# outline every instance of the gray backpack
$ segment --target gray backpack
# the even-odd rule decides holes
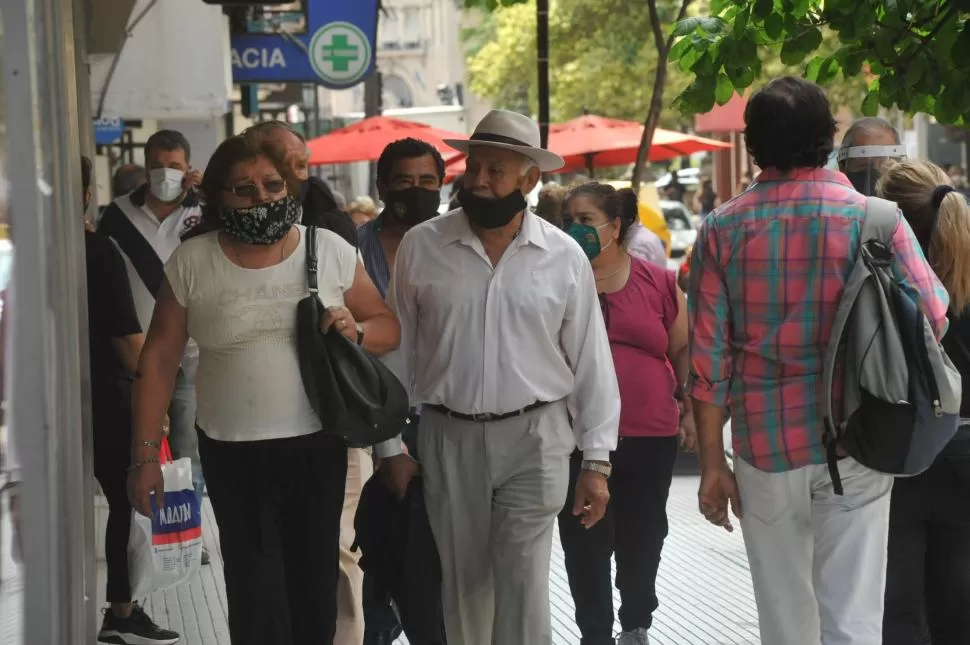
[[[899,222],[895,203],[872,197],[868,198],[858,255],[839,303],[823,367],[822,413],[825,424],[824,444],[835,493],[843,494],[837,464],[839,448],[867,468],[887,474],[906,476],[917,475],[928,468],[957,431],[961,398],[961,376],[935,337],[928,320],[913,300],[905,293],[893,274],[894,255],[890,241]],[[833,410],[833,382],[837,364],[844,367],[842,410]]]

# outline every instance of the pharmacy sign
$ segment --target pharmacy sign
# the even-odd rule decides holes
[[[303,4],[305,13],[304,30],[287,33],[270,29],[250,29],[261,33],[231,33],[230,54],[233,82],[239,84],[272,83],[316,83],[331,89],[346,89],[359,83],[375,70],[375,49],[379,0],[305,0]]]
[[[362,31],[353,24],[339,21],[325,25],[316,31],[310,43],[309,50],[310,63],[317,75],[327,84],[346,86],[357,82],[364,76],[370,67],[372,56],[372,50],[370,42]]]

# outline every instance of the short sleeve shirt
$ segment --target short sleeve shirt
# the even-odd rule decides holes
[[[211,232],[184,242],[173,254],[164,270],[177,301],[186,309],[189,335],[197,342],[200,352],[196,381],[198,426],[211,438],[224,441],[249,441],[300,436],[318,431],[322,427],[307,398],[300,373],[296,345],[296,310],[298,302],[308,294],[305,257],[306,228],[299,226],[300,240],[298,248],[280,264],[262,269],[245,269],[232,262],[219,243],[218,232]],[[344,292],[352,286],[357,264],[356,250],[336,233],[320,229],[317,238],[319,265],[319,296],[325,307],[344,306]]]
[[[124,374],[124,368],[116,352],[111,344],[111,340],[143,332],[133,303],[134,302],[124,260],[119,252],[107,237],[96,233],[85,231],[85,254],[88,290],[89,346],[92,387],[97,390],[113,386],[114,382]]]

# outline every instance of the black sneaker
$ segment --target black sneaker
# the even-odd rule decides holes
[[[102,626],[97,640],[101,643],[116,645],[173,645],[180,640],[180,636],[175,632],[159,628],[149,617],[139,605],[135,604],[131,614],[128,618],[119,618],[109,609],[105,612]]]

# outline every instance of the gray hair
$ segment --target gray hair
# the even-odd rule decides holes
[[[852,147],[858,138],[882,134],[892,134],[895,146],[901,144],[901,138],[896,128],[885,119],[878,117],[864,117],[854,122],[844,136],[841,145],[842,148]]]
[[[520,172],[520,177],[525,177],[528,172],[533,168],[538,167],[537,162],[532,158],[525,155],[522,155],[523,160]]]

